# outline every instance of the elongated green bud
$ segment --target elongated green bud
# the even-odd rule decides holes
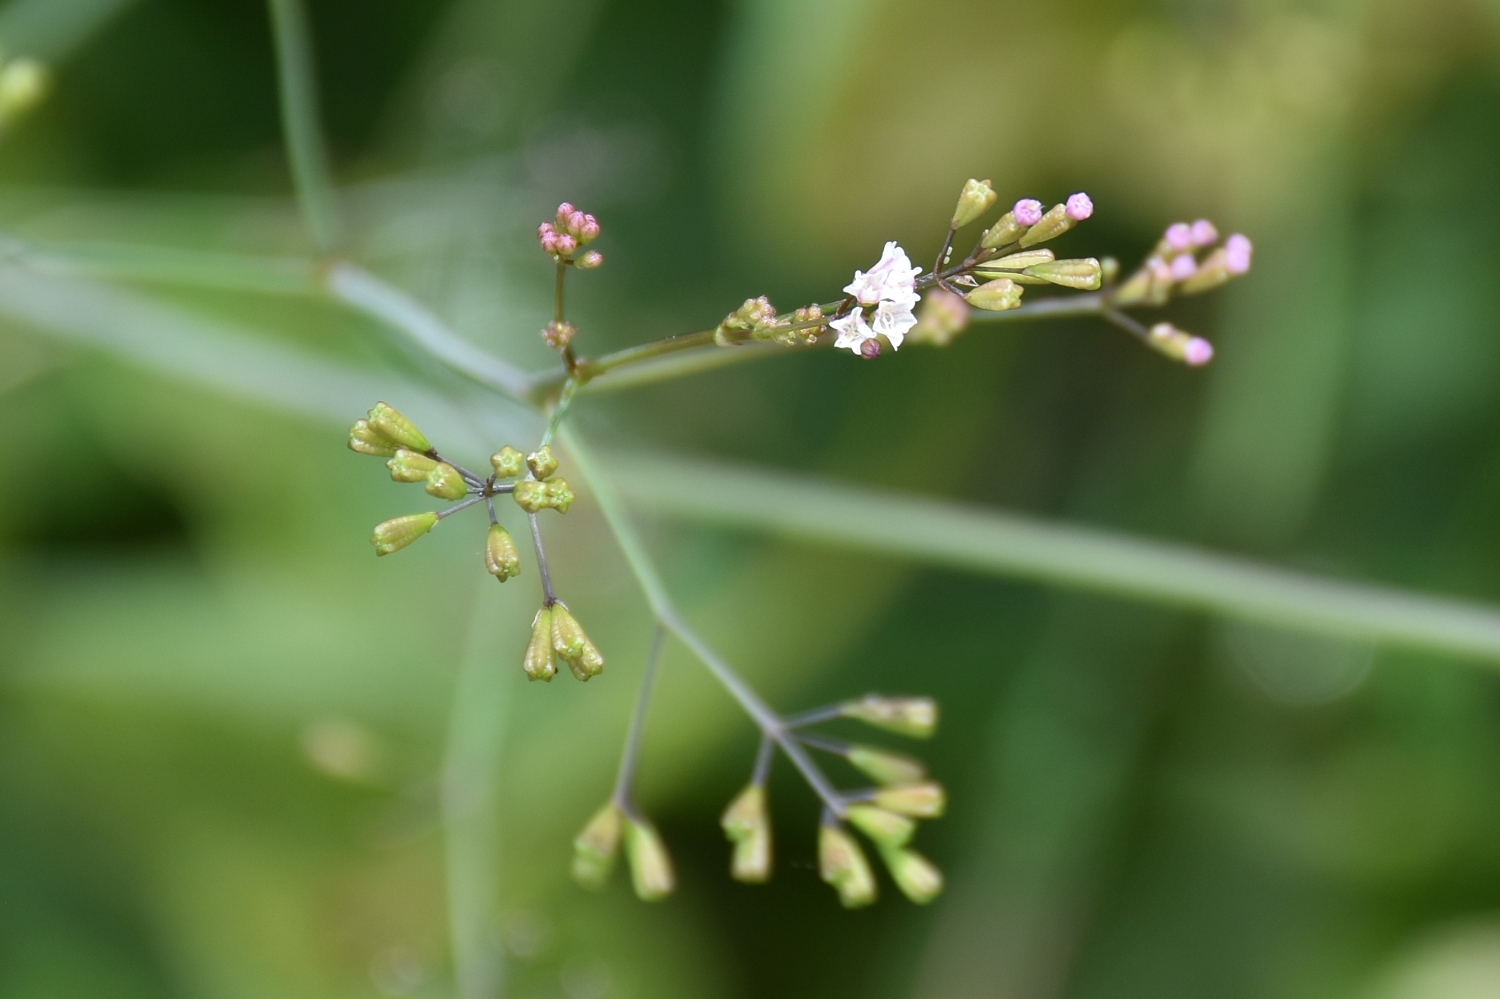
[[[965,183],[959,198],[951,222],[952,229],[962,228],[979,218],[995,204],[998,196],[993,190],[989,180],[982,181],[971,179]]]
[[[969,292],[966,299],[971,306],[988,311],[1006,311],[1020,307],[1023,290],[1014,277],[1002,277],[990,281]]]
[[[1101,285],[1102,270],[1099,261],[1093,258],[1059,260],[1027,267],[1024,272],[1029,276],[1040,277],[1052,284],[1082,290],[1097,290]]]
[[[565,604],[558,602],[551,607],[551,636],[552,648],[557,657],[566,662],[577,679],[584,682],[603,671],[604,659]]]
[[[1017,222],[1014,212],[1007,212],[996,224],[986,231],[980,244],[987,249],[992,249],[1016,242],[1026,231],[1028,227]]]
[[[763,883],[769,880],[771,873],[771,832],[764,786],[751,784],[728,806],[720,821],[726,835],[735,845],[731,865],[731,873],[734,879],[746,883]]]
[[[526,468],[525,457],[520,451],[510,445],[506,445],[491,456],[490,461],[498,478],[515,478],[523,474]]]
[[[625,817],[625,850],[631,871],[634,890],[642,901],[659,901],[675,891],[675,875],[670,857],[659,835],[649,821],[642,818]]]
[[[520,574],[521,568],[519,552],[515,543],[508,531],[499,525],[494,523],[489,529],[486,545],[485,556],[486,569],[501,582]]]
[[[523,669],[530,680],[550,681],[557,672],[552,643],[551,626],[551,608],[543,607],[538,612],[534,620],[530,637],[523,661]]]
[[[875,793],[873,800],[877,806],[900,814],[916,818],[937,818],[943,814],[946,804],[946,796],[942,786],[934,782],[924,782],[917,784],[883,788]]]
[[[400,482],[418,482],[426,480],[431,472],[438,468],[438,462],[428,456],[401,447],[386,464],[393,480]]]
[[[847,758],[852,765],[883,785],[892,786],[918,783],[926,778],[925,766],[916,759],[869,746],[853,745],[848,748]]]
[[[984,262],[978,268],[982,270],[1019,271],[1035,265],[1051,262],[1055,259],[1055,253],[1049,249],[1043,248],[1039,249],[1022,251]]]
[[[557,471],[558,463],[549,445],[544,445],[536,451],[526,456],[526,464],[536,478],[540,480],[546,480]]]
[[[432,529],[439,521],[436,511],[398,517],[382,522],[374,529],[372,540],[378,556],[383,556],[401,550]]]
[[[368,455],[386,457],[394,456],[397,452],[397,445],[376,432],[365,419],[359,419],[350,427],[348,447],[355,452]]]
[[[882,849],[882,856],[897,886],[910,901],[920,905],[930,903],[941,893],[944,884],[942,875],[938,868],[920,854],[907,849]]]
[[[1217,287],[1227,282],[1232,276],[1228,266],[1228,255],[1226,250],[1222,247],[1215,250],[1199,265],[1194,273],[1179,285],[1178,290],[1183,294],[1197,294]]]
[[[425,491],[436,497],[449,500],[460,500],[468,494],[468,485],[460,473],[452,465],[445,463],[438,463],[426,478]]]
[[[907,844],[915,833],[916,823],[910,818],[874,805],[858,804],[849,806],[846,812],[846,819],[883,849],[899,848]]]
[[[879,697],[874,695],[840,705],[839,709],[841,716],[862,721],[878,728],[915,738],[928,738],[934,734],[938,719],[938,707],[934,699],[923,697]]]
[[[850,834],[838,822],[825,822],[819,829],[819,869],[821,878],[837,890],[842,904],[847,908],[858,908],[872,904],[877,899],[877,886],[870,866],[862,850]]]
[[[376,432],[402,447],[418,452],[425,452],[432,449],[432,445],[410,420],[389,404],[380,401],[368,414],[369,425],[374,428]]]
[[[623,817],[619,809],[611,802],[599,810],[574,839],[574,856],[571,869],[574,879],[585,888],[598,889],[604,886],[612,871],[621,845]]]
[[[1076,220],[1069,215],[1066,204],[1057,204],[1051,209],[1019,239],[1020,246],[1027,247],[1050,240],[1066,232],[1076,225]]]

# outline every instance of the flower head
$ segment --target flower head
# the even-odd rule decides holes
[[[829,326],[838,332],[834,347],[839,348],[847,348],[857,354],[861,354],[863,345],[866,341],[874,340],[876,335],[866,321],[862,310],[856,308],[846,316],[830,321]]]
[[[1012,211],[1017,223],[1026,226],[1030,226],[1039,222],[1043,214],[1043,205],[1035,199],[1023,199],[1016,202]]]
[[[1068,198],[1066,204],[1067,216],[1075,221],[1083,221],[1092,215],[1094,207],[1090,198],[1085,192],[1078,192]]]
[[[885,245],[881,258],[869,272],[856,271],[853,281],[843,289],[863,306],[875,305],[884,300],[898,301],[910,298],[909,305],[914,305],[917,297],[914,285],[916,276],[921,272],[921,268],[913,266],[905,251],[894,241],[889,241]]]

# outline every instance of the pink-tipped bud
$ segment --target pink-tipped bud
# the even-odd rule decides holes
[[[581,240],[585,243],[591,242],[599,236],[602,230],[596,218],[590,214],[586,214],[582,223],[578,234]]]
[[[1201,338],[1193,337],[1183,347],[1183,361],[1190,366],[1203,366],[1209,363],[1214,355],[1214,349],[1209,342]]]
[[[1210,246],[1218,240],[1218,230],[1211,221],[1204,219],[1199,219],[1191,225],[1191,238],[1195,248],[1201,248]]]
[[[543,250],[549,254],[556,254],[559,236],[556,232],[549,229],[549,231],[542,235],[540,239],[540,243]]]
[[[864,340],[860,347],[861,356],[866,359],[871,360],[878,358],[881,353],[881,346],[879,341],[875,339]]]
[[[1017,223],[1026,226],[1034,225],[1041,220],[1043,213],[1043,205],[1035,199],[1022,199],[1015,203],[1012,211]]]
[[[558,229],[566,229],[568,217],[576,210],[572,204],[567,202],[562,202],[558,207],[556,214],[556,225]]]
[[[579,257],[576,261],[576,266],[582,269],[593,269],[601,266],[604,261],[604,256],[598,251],[594,250],[590,250]]]
[[[1081,221],[1087,219],[1093,214],[1094,208],[1093,202],[1085,192],[1078,192],[1068,198],[1066,204],[1067,216],[1075,221]]]
[[[575,210],[568,215],[566,220],[565,227],[568,233],[576,237],[581,236],[581,231],[585,221],[585,213]]]
[[[1242,275],[1250,270],[1253,247],[1251,241],[1243,235],[1237,233],[1230,236],[1225,244],[1226,256],[1226,269],[1233,275]]]
[[[1184,281],[1193,276],[1197,270],[1197,264],[1193,256],[1188,252],[1173,258],[1170,264],[1170,278],[1175,281]]]
[[[1188,223],[1174,223],[1165,230],[1164,241],[1169,249],[1178,252],[1186,252],[1192,249],[1194,244],[1192,228]]]
[[[544,222],[539,225],[538,230],[538,237],[539,239],[543,238],[550,233],[556,233],[553,224],[549,222]]]
[[[577,249],[578,245],[577,239],[570,234],[566,233],[556,235],[554,249],[554,253],[564,256],[570,255]]]

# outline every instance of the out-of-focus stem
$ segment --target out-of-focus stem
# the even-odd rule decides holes
[[[615,804],[628,814],[634,815],[634,781],[639,763],[640,750],[644,734],[646,716],[666,638],[666,630],[658,623],[646,661],[612,797]]]
[[[268,0],[277,60],[282,124],[296,193],[318,249],[323,254],[332,253],[341,241],[342,228],[319,120],[318,99],[313,51],[306,11],[301,0]]]

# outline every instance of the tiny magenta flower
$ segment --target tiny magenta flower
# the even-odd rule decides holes
[[[1016,202],[1012,210],[1016,221],[1022,225],[1029,226],[1034,225],[1041,220],[1043,213],[1043,205],[1035,199],[1023,199]]]
[[[1201,338],[1193,337],[1183,346],[1183,361],[1190,366],[1203,366],[1209,363],[1214,355],[1214,349],[1209,342]]]
[[[1237,233],[1230,236],[1225,244],[1226,254],[1226,266],[1229,272],[1234,275],[1242,275],[1250,270],[1253,247],[1251,241],[1243,235]]]
[[[1184,281],[1193,276],[1197,270],[1197,264],[1193,256],[1187,252],[1174,258],[1170,264],[1170,275],[1173,281]]]
[[[1200,219],[1191,224],[1191,238],[1195,247],[1200,248],[1210,246],[1218,240],[1218,231],[1212,222],[1206,219]]]
[[[1164,235],[1164,240],[1168,247],[1174,251],[1183,252],[1191,250],[1194,245],[1192,227],[1187,223],[1178,222],[1168,227]]]
[[[1066,211],[1068,216],[1075,221],[1081,221],[1090,217],[1094,210],[1094,206],[1089,196],[1083,192],[1077,192],[1068,198],[1066,204]]]

